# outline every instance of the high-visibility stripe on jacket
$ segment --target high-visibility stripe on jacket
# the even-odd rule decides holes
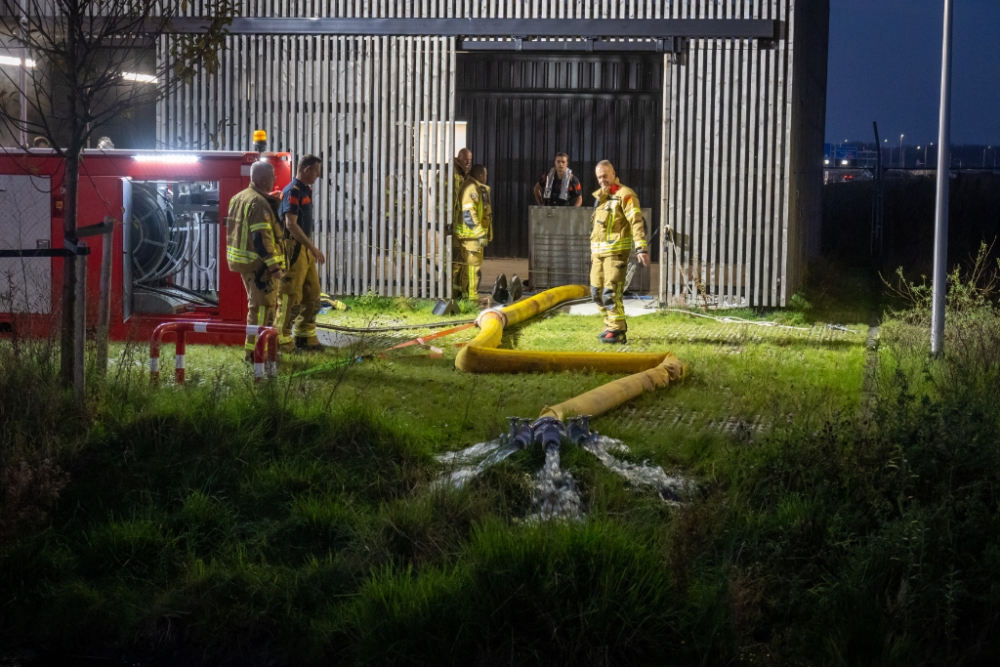
[[[461,196],[463,184],[468,177],[468,173],[456,158],[453,161],[453,173],[452,177],[453,183],[453,216],[452,218],[453,226],[457,227],[460,224],[462,215]]]
[[[490,188],[470,177],[463,182],[461,192],[461,206],[462,212],[461,221],[454,226],[456,236],[461,239],[478,239],[488,241],[492,240],[492,212]]]
[[[633,190],[620,184],[617,180],[606,192],[602,189],[594,192],[595,202],[592,218],[591,249],[592,256],[601,256],[630,251],[633,245],[640,251],[648,248],[640,205],[637,196]]]
[[[257,262],[261,262],[271,270],[284,269],[286,265],[282,241],[282,230],[266,197],[251,185],[231,199],[226,222],[227,230],[227,260],[230,270],[240,272],[255,270]]]

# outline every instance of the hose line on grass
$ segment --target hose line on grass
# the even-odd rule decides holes
[[[378,333],[383,332],[441,328],[478,322],[478,318],[468,318],[470,319],[408,324],[380,327],[350,327],[324,323],[316,323],[317,328],[348,333]],[[560,303],[561,306],[573,305],[578,303],[591,302],[590,296],[583,298],[577,298]]]
[[[359,334],[388,332],[395,331],[405,331],[409,330],[442,328],[452,326],[457,326],[476,322],[476,318],[469,318],[471,319],[422,323],[417,323],[406,325],[400,325],[380,327],[367,327],[363,328],[342,326],[322,323],[317,323],[315,327],[323,329],[348,333],[355,333]]]
[[[501,343],[504,327],[518,324],[568,302],[586,297],[591,289],[587,286],[572,285],[553,288],[507,307],[483,311],[477,319],[481,332],[456,356],[456,367],[462,371],[491,373],[552,372],[567,370],[589,370],[613,373],[634,373],[656,367],[665,359],[666,354],[648,354],[569,352],[552,352],[496,349]]]
[[[572,285],[553,288],[506,307],[483,311],[476,320],[461,320],[409,326],[359,328],[317,325],[322,328],[353,333],[362,333],[453,326],[455,330],[442,332],[394,346],[390,350],[414,344],[424,344],[425,340],[449,335],[476,323],[481,332],[458,353],[455,364],[462,371],[493,373],[554,372],[566,370],[588,370],[611,373],[629,373],[628,377],[613,381],[560,404],[544,408],[541,415],[562,419],[584,414],[598,416],[646,392],[656,390],[684,377],[687,368],[671,353],[636,354],[628,353],[551,352],[495,349],[501,344],[504,327],[521,323],[557,307],[589,299],[589,286]],[[352,357],[296,373],[295,377],[345,367],[366,357]]]
[[[661,388],[685,376],[685,366],[671,353],[650,354],[528,351],[495,349],[501,344],[504,326],[518,324],[572,300],[584,298],[589,294],[590,287],[577,285],[553,288],[505,308],[484,311],[478,318],[480,332],[456,357],[455,368],[469,372],[497,373],[550,372],[569,370],[590,370],[611,373],[630,373],[628,377],[611,382],[563,403],[543,409],[542,415],[562,418],[584,414],[598,416],[645,392]]]

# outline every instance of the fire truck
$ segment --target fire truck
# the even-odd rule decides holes
[[[87,150],[81,155],[78,202],[78,229],[101,231],[80,239],[88,248],[65,247],[63,229],[65,205],[65,160],[49,149],[0,152],[0,333],[45,336],[58,328],[65,255],[85,253],[87,324],[92,327],[97,320],[103,253],[111,253],[109,333],[112,340],[145,339],[156,325],[175,319],[204,319],[211,322],[246,323],[246,291],[239,276],[227,269],[225,219],[230,199],[249,184],[250,166],[261,159],[275,166],[277,189],[288,185],[293,174],[290,153],[198,151]]]

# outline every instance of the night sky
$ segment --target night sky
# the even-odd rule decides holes
[[[907,145],[936,141],[940,84],[943,0],[831,0],[830,54],[826,135],[828,142],[873,140],[872,121],[877,121],[881,136],[896,142],[903,133]],[[954,0],[952,144],[1000,144],[1000,0]]]

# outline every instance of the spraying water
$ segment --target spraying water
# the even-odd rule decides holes
[[[439,462],[453,468],[435,482],[434,487],[448,486],[459,489],[487,469],[502,461],[521,449],[538,445],[545,451],[545,463],[534,479],[533,503],[536,511],[528,517],[529,521],[550,520],[579,520],[583,518],[582,502],[572,472],[561,470],[560,459],[560,445],[565,442],[575,444],[597,457],[608,469],[625,478],[633,486],[654,489],[666,502],[677,502],[693,490],[693,484],[682,478],[669,476],[660,466],[630,463],[617,458],[611,451],[627,454],[629,450],[623,442],[592,432],[589,427],[589,416],[580,416],[564,423],[551,417],[544,417],[532,422],[528,419],[510,418],[510,431],[499,438],[474,445],[464,450],[443,454],[436,458]]]
[[[509,443],[505,443],[502,437],[494,440],[476,444],[464,450],[443,454],[436,457],[439,462],[454,468],[446,476],[436,481],[432,486],[436,488],[443,486],[450,486],[454,488],[461,488],[472,479],[490,467],[502,461],[517,451],[519,447]]]
[[[536,476],[534,483],[533,501],[537,511],[528,517],[528,521],[535,521],[555,519],[564,520],[579,520],[583,518],[581,499],[577,490],[575,480],[570,472],[561,470],[559,443],[547,445],[545,464]]]

